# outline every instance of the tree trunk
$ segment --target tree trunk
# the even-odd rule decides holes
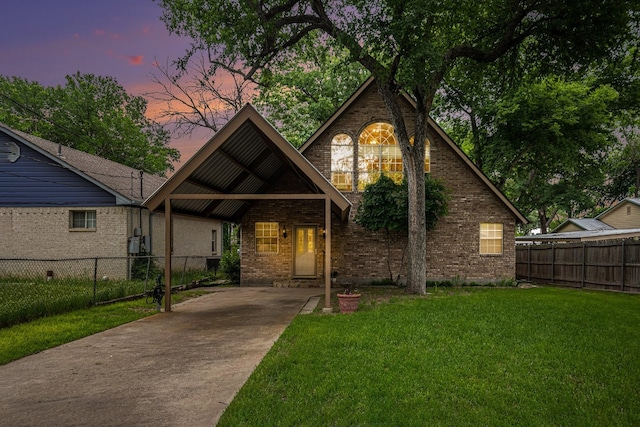
[[[391,117],[397,140],[401,150],[404,170],[408,185],[408,215],[409,219],[408,230],[407,289],[407,293],[426,294],[426,232],[424,161],[425,159],[425,143],[427,128],[428,109],[425,103],[418,101],[415,115],[414,143],[411,145],[402,111],[398,102],[399,94],[395,87],[388,82],[378,81],[379,90]]]

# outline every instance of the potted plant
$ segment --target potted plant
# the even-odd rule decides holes
[[[338,293],[339,305],[341,313],[352,313],[357,310],[361,294],[356,288],[352,289],[349,285],[343,293]]]

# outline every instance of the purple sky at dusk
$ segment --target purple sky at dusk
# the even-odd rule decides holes
[[[132,95],[142,95],[157,88],[151,81],[150,74],[156,70],[152,64],[155,59],[162,63],[180,57],[189,46],[189,40],[169,34],[160,18],[162,10],[158,3],[148,0],[113,0],[105,1],[83,0],[12,0],[3,3],[0,30],[0,74],[9,77],[16,76],[48,86],[65,84],[65,76],[78,72],[113,77]],[[183,163],[207,140],[211,133],[204,131],[185,138],[172,139],[170,145],[181,150]],[[149,111],[154,108],[149,99]]]

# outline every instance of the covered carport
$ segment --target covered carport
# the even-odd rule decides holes
[[[247,104],[161,187],[145,201],[144,206],[153,211],[164,213],[165,227],[165,272],[171,272],[171,257],[173,245],[172,216],[176,213],[237,223],[254,203],[261,200],[324,200],[324,266],[325,308],[330,309],[332,213],[341,221],[346,221],[352,205],[308,160],[276,131],[251,105]],[[292,191],[274,190],[274,182],[285,173],[293,173],[304,186],[306,191]],[[165,274],[165,311],[171,311],[171,274]]]

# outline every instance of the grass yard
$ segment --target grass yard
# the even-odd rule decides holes
[[[394,296],[395,290],[367,288],[364,293],[359,311],[351,315],[331,315],[317,314],[296,317],[224,413],[218,426],[515,426],[640,426],[640,296],[553,288],[509,289],[473,288],[441,289],[426,297]]]
[[[39,318],[32,321],[0,329],[0,365],[2,365],[34,353],[88,336],[157,313],[155,304],[147,304],[146,298],[77,310],[66,313]],[[187,299],[200,296],[210,292],[196,289],[172,294],[172,303],[176,304]]]

